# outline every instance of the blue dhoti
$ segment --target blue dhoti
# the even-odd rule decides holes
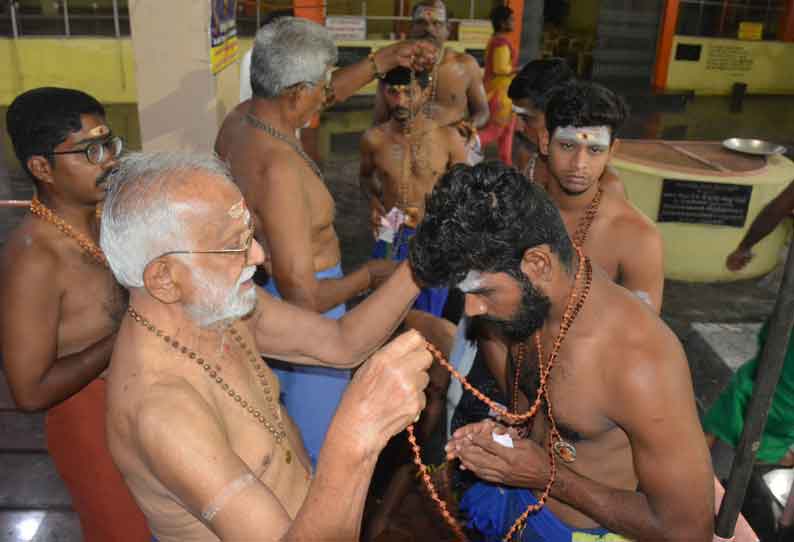
[[[416,229],[403,225],[395,235],[393,244],[388,243],[382,240],[377,241],[372,255],[372,259],[390,259],[396,261],[403,261],[408,258],[408,241],[415,235]],[[446,303],[449,291],[448,288],[423,288],[414,303],[414,308],[441,317]]]
[[[309,455],[313,467],[315,467],[325,436],[338,404],[350,380],[351,374],[350,370],[289,364],[278,362],[269,362],[279,380],[281,391],[280,397],[288,413],[300,430],[304,445]],[[318,280],[339,278],[343,276],[341,265],[315,273]],[[346,313],[345,304],[341,304],[322,314],[328,318],[339,319]],[[264,287],[275,297],[281,298],[272,277]]]
[[[525,489],[502,486],[485,482],[478,482],[465,493],[460,503],[460,508],[469,518],[469,526],[481,533],[485,542],[494,542],[501,541],[516,519],[532,504],[536,504],[537,500],[531,491]],[[547,508],[543,507],[540,511],[529,515],[519,538],[520,542],[588,542],[593,541],[614,542],[627,541],[624,537],[610,532],[603,528],[587,529],[579,529],[568,526],[559,519]]]

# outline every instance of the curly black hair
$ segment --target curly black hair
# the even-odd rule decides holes
[[[70,133],[80,131],[82,127],[81,114],[93,114],[105,118],[105,111],[102,105],[90,95],[78,90],[53,87],[41,87],[24,92],[15,98],[6,112],[6,125],[16,156],[25,172],[34,179],[27,165],[28,158],[35,155],[43,155],[54,166],[52,153],[57,145],[65,141]]]
[[[597,83],[577,81],[560,87],[552,93],[546,105],[545,114],[547,129],[551,135],[557,127],[608,126],[614,139],[628,115],[628,106],[622,98],[609,89]]]
[[[416,278],[431,286],[452,286],[461,281],[470,270],[490,272],[505,272],[515,277],[520,273],[520,263],[526,250],[546,243],[567,269],[571,270],[573,246],[558,210],[543,189],[528,180],[515,169],[495,161],[471,166],[460,164],[453,167],[440,179],[427,199],[425,217],[419,225],[410,245],[409,256]]]
[[[537,59],[528,63],[521,69],[511,83],[508,89],[508,96],[511,100],[530,99],[535,109],[543,111],[550,94],[560,86],[575,81],[576,75],[567,62],[561,58]]]

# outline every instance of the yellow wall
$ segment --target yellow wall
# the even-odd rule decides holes
[[[723,95],[730,94],[734,83],[741,82],[748,84],[747,93],[764,94],[794,94],[794,78],[790,77],[794,70],[794,43],[788,43],[772,41],[746,41],[685,36],[675,36],[672,49],[667,81],[667,90],[694,90],[697,94],[712,95]],[[677,44],[702,45],[699,61],[675,60]]]
[[[26,38],[16,39],[0,39],[0,105],[8,105],[16,95],[26,90],[42,86],[59,86],[83,89],[103,103],[133,103],[137,100],[136,93],[132,47],[130,39],[98,38]]]

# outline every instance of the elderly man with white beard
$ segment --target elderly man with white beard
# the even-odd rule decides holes
[[[212,157],[166,153],[130,155],[121,161],[110,182],[102,221],[101,244],[116,277],[131,292],[128,316],[121,325],[109,371],[107,424],[110,452],[159,541],[271,540],[357,540],[367,488],[378,454],[389,438],[417,417],[424,404],[430,359],[421,336],[414,332],[400,336],[378,352],[372,352],[389,337],[419,292],[408,265],[403,263],[380,289],[338,321],[281,301],[260,290],[250,281],[255,266],[263,261],[263,250],[253,237],[252,216],[224,165]],[[357,372],[335,413],[315,471],[311,467],[298,432],[279,402],[278,381],[260,354],[300,364],[352,367],[370,358]]]

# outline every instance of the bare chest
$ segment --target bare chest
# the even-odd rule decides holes
[[[110,270],[93,262],[89,257],[81,253],[65,259],[61,268],[53,271],[53,280],[58,280],[63,286],[60,304],[60,319],[58,331],[58,355],[64,355],[81,350],[114,332],[118,328],[127,306],[128,298],[127,292],[116,282]]]
[[[615,248],[615,241],[614,236],[610,234],[609,218],[600,211],[587,227],[587,221],[584,211],[577,213],[561,213],[568,233],[572,240],[584,238],[583,251],[594,263],[605,271],[612,280],[616,282],[619,280],[620,268],[619,253]]]
[[[387,139],[375,157],[375,165],[385,190],[395,192],[402,190],[408,190],[413,199],[423,200],[425,195],[431,191],[436,181],[446,169],[449,161],[447,152],[443,140],[436,134],[431,132],[426,134],[418,134],[411,137],[392,137]]]

